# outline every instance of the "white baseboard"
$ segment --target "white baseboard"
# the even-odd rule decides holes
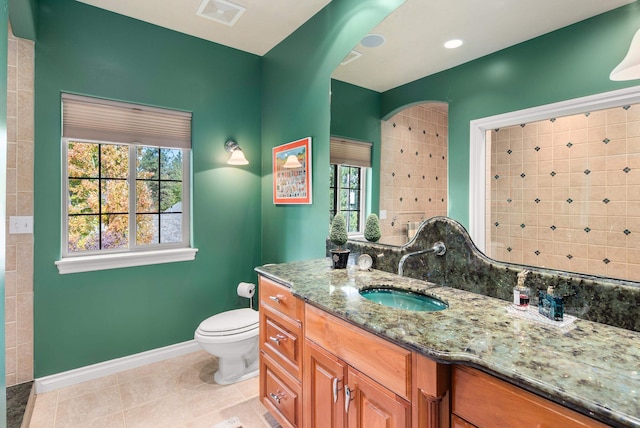
[[[172,358],[197,351],[202,349],[195,340],[188,341],[156,349],[79,368],[36,379],[34,380],[36,394],[47,392],[79,383],[149,364]]]

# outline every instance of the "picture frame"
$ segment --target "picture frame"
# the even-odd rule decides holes
[[[311,146],[312,141],[311,137],[307,137],[272,148],[273,182],[273,204],[312,204],[312,177]]]

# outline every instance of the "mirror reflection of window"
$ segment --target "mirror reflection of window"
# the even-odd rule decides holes
[[[609,277],[640,281],[640,104],[631,104],[486,131],[487,175],[486,218],[486,255],[504,261]]]
[[[366,200],[366,178],[367,172],[371,167],[371,143],[357,141],[334,137],[330,141],[330,194],[329,223],[337,213],[341,212],[345,217],[347,225],[347,232],[351,235],[364,234],[364,223]]]

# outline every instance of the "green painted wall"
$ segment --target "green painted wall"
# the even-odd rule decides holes
[[[368,212],[379,212],[380,179],[381,131],[380,111],[381,93],[337,80],[331,79],[331,126],[330,131],[331,135],[372,143],[372,174],[368,177],[367,200],[369,207]]]
[[[247,301],[236,296],[236,284],[241,281],[257,281],[253,268],[260,263],[261,216],[260,197],[261,92],[260,87],[261,61],[259,57],[131,19],[71,0],[40,0],[36,49],[35,102],[35,241],[34,250],[35,376],[39,377],[192,339],[198,324],[207,317],[224,310],[247,305]],[[54,263],[61,255],[61,189],[60,92],[65,91],[193,112],[193,243],[199,250],[195,261],[75,274],[59,275]],[[229,167],[223,144],[230,136],[238,141],[250,162],[247,167]]]
[[[0,218],[6,218],[6,168],[7,160],[6,156],[7,150],[7,85],[5,83],[0,90]],[[0,0],[0,82],[7,82],[8,36],[8,5],[7,0]],[[0,253],[0,296],[5,296],[5,256],[6,232],[4,226],[0,231],[0,248],[4,249]],[[0,427],[6,427],[6,394],[0,394]],[[5,390],[6,386],[5,361],[5,352],[0,352],[0,366],[2,369],[0,375],[0,390]],[[0,349],[5,349],[5,330],[3,327],[0,331]],[[5,319],[5,303],[4,299],[0,299],[0,319]]]
[[[339,63],[367,32],[405,0],[334,0],[311,19],[263,57],[262,88],[263,113],[262,144],[263,179],[262,192],[263,226],[262,257],[264,262],[279,262],[324,256],[329,220],[328,174],[330,121],[330,76]],[[272,202],[271,152],[273,147],[307,136],[312,137],[313,204],[289,206],[281,205],[275,206]]]
[[[382,94],[382,115],[387,117],[405,105],[427,100],[440,100],[449,103],[449,215],[468,227],[469,213],[469,122],[475,119],[636,85],[640,81],[614,82],[609,80],[609,73],[622,59],[627,52],[631,39],[640,26],[640,3],[636,2],[631,4],[454,68],[447,70],[388,91]]]
[[[12,25],[12,31],[14,36],[35,41],[36,39],[37,16],[38,0],[8,0],[9,10],[9,18]]]
[[[35,373],[38,377],[191,339],[196,326],[206,316],[247,303],[235,296],[235,283],[255,280],[253,267],[263,262],[277,262],[323,256],[328,226],[328,169],[330,133],[371,141],[355,123],[331,123],[333,116],[356,108],[334,94],[334,105],[330,108],[331,72],[362,37],[404,0],[335,0],[262,58],[94,8],[71,0],[39,0],[36,51],[35,245],[34,249]],[[193,218],[194,244],[199,250],[196,261],[59,276],[53,262],[60,258],[60,151],[60,91],[66,91],[193,112]],[[380,116],[388,116],[402,106],[434,99],[449,102],[450,171],[450,215],[466,224],[468,219],[469,120],[632,85],[638,82],[615,83],[608,80],[608,72],[620,61],[640,23],[640,6],[636,3],[478,60],[389,91],[380,96]],[[272,202],[271,148],[305,136],[313,137],[313,205],[275,206]],[[237,138],[251,164],[245,167],[227,167],[223,143],[229,137]],[[378,107],[371,105],[361,116],[368,122]],[[374,151],[374,164],[379,166],[379,152]],[[375,94],[359,94],[375,102]]]

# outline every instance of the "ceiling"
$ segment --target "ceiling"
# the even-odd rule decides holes
[[[381,92],[458,65],[635,1],[631,0],[408,0],[370,32],[384,36],[385,44],[375,48],[368,48],[359,44],[353,48],[361,54],[356,59],[338,67],[332,77],[352,84]],[[229,1],[246,8],[232,27],[195,14],[204,0],[77,0],[84,3],[258,55],[264,55],[332,0],[223,0],[217,7]],[[465,42],[460,48],[450,50],[443,47],[444,42],[455,37]]]

